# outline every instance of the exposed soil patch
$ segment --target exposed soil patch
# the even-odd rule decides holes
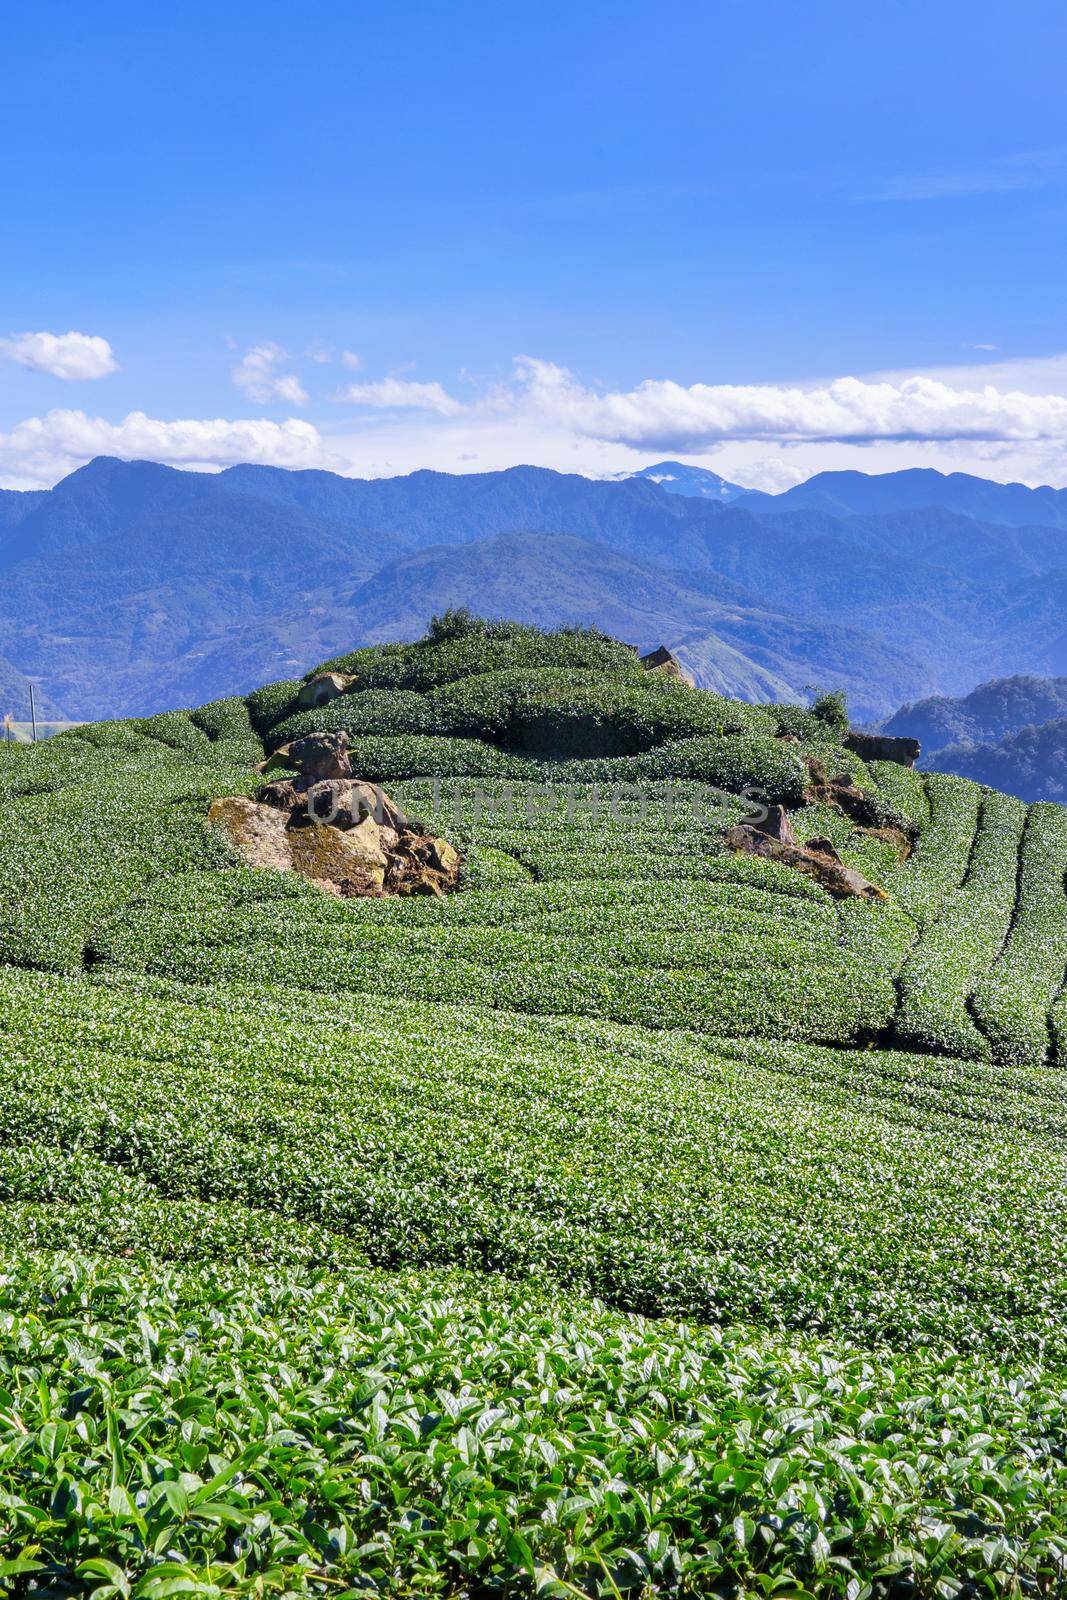
[[[914,843],[912,835],[896,824],[885,824],[883,813],[874,799],[859,788],[847,773],[831,778],[818,758],[808,757],[806,762],[810,781],[805,792],[806,803],[827,805],[850,818],[858,831],[892,844],[902,861],[910,855]]]
[[[796,838],[790,816],[781,806],[769,807],[764,820],[737,824],[725,834],[727,845],[736,852],[779,862],[815,879],[835,898],[861,898],[869,900],[888,900],[887,892],[844,863],[830,840],[816,837],[802,845]]]

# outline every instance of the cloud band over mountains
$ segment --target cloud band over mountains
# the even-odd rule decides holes
[[[817,386],[679,384],[669,380],[647,380],[627,392],[598,392],[585,387],[566,369],[533,358],[523,358],[516,369],[528,404],[536,412],[587,436],[657,451],[692,453],[726,441],[843,442],[1067,440],[1067,396],[1003,392],[991,386],[958,390],[937,379],[919,375],[894,382],[845,377]]]
[[[115,424],[77,410],[52,410],[44,417],[27,419],[0,436],[0,479],[16,479],[22,487],[33,483],[46,486],[98,455],[113,455],[127,460],[144,459],[177,466],[208,468],[248,462],[298,468],[333,465],[320,432],[302,419],[272,420],[193,419],[164,421],[134,411]]]
[[[49,484],[96,454],[143,457],[178,466],[219,467],[242,461],[372,474],[422,464],[452,467],[497,465],[506,439],[511,461],[541,459],[544,464],[606,470],[606,450],[696,456],[725,447],[765,446],[773,454],[831,446],[959,449],[961,466],[1020,450],[1036,470],[1064,479],[1063,448],[1067,443],[1067,397],[1058,365],[1048,365],[1058,381],[1038,392],[1018,386],[1026,364],[995,363],[942,373],[897,374],[793,384],[683,384],[667,379],[648,379],[625,391],[591,386],[562,365],[522,356],[507,381],[475,387],[471,399],[454,396],[441,382],[392,377],[351,384],[320,393],[319,423],[295,417],[157,419],[135,410],[116,422],[75,409],[59,409],[18,422],[0,437],[0,484]],[[248,349],[231,374],[248,401],[277,408],[313,402],[279,346],[265,344]],[[79,335],[32,335],[33,345],[3,347],[18,362],[66,379],[115,368],[109,344]],[[480,449],[492,439],[497,458],[492,463]],[[340,416],[352,418],[341,432]]]

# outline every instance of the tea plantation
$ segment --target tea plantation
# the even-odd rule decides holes
[[[0,754],[0,1588],[16,1595],[126,1597],[274,1595],[872,1597],[1060,1596],[1067,1591],[1067,808],[1018,802],[965,780],[860,759],[845,748],[841,706],[749,707],[644,671],[629,650],[597,634],[466,623],[324,663],[351,681],[326,707],[306,709],[295,681],[187,712],[85,727]],[[255,791],[264,754],[319,728],[349,732],[355,767],[462,852],[461,891],[446,896],[340,900],[295,876],[245,867],[206,818],[213,797]],[[840,899],[784,863],[730,852],[722,835],[761,801],[788,807],[799,839],[825,837],[888,898]],[[860,786],[874,823],[806,799],[809,757]]]

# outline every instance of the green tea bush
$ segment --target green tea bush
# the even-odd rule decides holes
[[[413,734],[397,736],[360,735],[353,740],[350,753],[354,769],[361,777],[378,782],[421,776],[513,777],[518,780],[536,780],[541,774],[541,766],[478,740]]]
[[[453,926],[442,941],[383,922],[381,933],[344,907],[308,919],[306,907],[289,901],[268,919],[259,908],[239,922],[201,912],[195,934],[184,930],[188,912],[181,906],[157,925],[136,915],[126,931],[116,923],[94,945],[95,956],[189,981],[240,980],[340,992],[407,993],[415,970],[422,994],[443,1001],[545,1014],[602,1016],[656,1028],[689,1027],[704,1031],[758,1033],[823,1040],[860,1038],[887,1025],[895,998],[890,975],[861,954],[842,951],[836,917],[829,911],[817,927],[806,911],[794,932],[789,925],[802,890],[827,901],[817,886],[777,864],[721,857],[721,826],[744,812],[735,802],[733,814],[703,813],[709,796],[699,788],[693,812],[686,813],[684,784],[655,797],[542,787],[466,793],[475,815],[457,813],[456,798],[418,785],[395,793],[406,807],[464,846],[506,854],[524,874],[544,883],[587,878],[663,884],[657,901],[642,914],[666,921],[664,930],[625,934],[616,914],[599,937],[587,915],[563,930],[538,924],[494,932],[492,898],[480,892],[469,912],[485,922],[462,939]],[[682,886],[721,873],[745,884],[789,882],[797,891],[772,902],[765,917],[749,903],[738,916],[710,918],[686,937],[669,914]]]
[[[859,755],[828,737],[825,728],[822,737],[805,742],[801,754],[815,758],[820,762],[831,779],[840,777],[850,779],[862,790],[876,794],[877,788],[875,781],[867,765]]]
[[[135,719],[132,725],[137,733],[175,749],[191,752],[201,749],[209,742],[207,733],[195,723],[189,711],[170,711],[146,718]]]
[[[206,734],[211,741],[228,740],[247,740],[254,737],[247,705],[240,697],[229,697],[208,703],[190,713],[191,721]]]
[[[100,749],[95,743],[57,735],[36,745],[0,743],[0,793],[5,801],[18,796],[53,792],[67,784],[78,781],[100,761]]]
[[[951,1600],[1056,1594],[1066,1578],[1067,1134],[1061,1070],[1045,1058],[1067,1029],[1067,811],[850,757],[822,718],[800,725],[801,746],[774,739],[783,708],[747,708],[652,678],[610,640],[444,618],[433,641],[356,653],[357,688],[310,717],[353,733],[356,768],[461,851],[461,892],[443,897],[340,900],[291,875],[245,867],[204,821],[212,797],[255,788],[259,737],[295,714],[296,682],[186,713],[86,727],[0,761],[0,1393],[0,1590],[110,1600],[381,1594],[500,1596],[807,1595],[823,1600]],[[788,802],[800,838],[823,834],[892,898],[839,901],[789,866],[727,851],[723,830],[748,813],[747,789]],[[853,774],[885,819],[903,819],[917,837],[909,859],[829,805],[804,805],[805,754]],[[582,725],[632,753],[569,758]]]
[[[929,774],[923,778],[930,804],[930,822],[921,834],[907,864],[907,872],[901,875],[898,891],[903,904],[921,923],[937,913],[946,896],[960,887],[966,877],[977,830],[982,792],[981,787],[967,779],[941,774]]]
[[[164,959],[152,969],[190,981],[250,981],[337,992],[370,992],[400,996],[410,991],[412,964],[419,961],[419,992],[438,1001],[551,1015],[599,1016],[655,1028],[687,1027],[707,1032],[750,1033],[816,1040],[852,1040],[886,1026],[895,1000],[891,982],[861,957],[813,946],[810,937],[745,938],[734,928],[720,935],[686,941],[672,934],[668,949],[606,938],[600,945],[591,940],[579,958],[572,938],[553,939],[536,930],[528,937],[493,938],[480,931],[469,946],[451,933],[443,950],[424,939],[371,940],[363,929],[358,949],[343,938],[318,933],[313,949],[299,939],[280,939],[274,949],[190,948],[177,960]]]
[[[8,827],[0,837],[0,960],[63,970],[78,969],[96,921],[120,907],[151,878],[203,865],[222,865],[230,860],[229,851],[205,827],[208,802],[239,776],[223,766],[187,764],[179,753],[149,739],[144,753],[129,757],[118,767],[102,761],[54,791],[12,799],[6,811]]]
[[[527,884],[532,881],[532,873],[517,857],[505,851],[485,845],[470,845],[464,853],[465,887],[470,888],[489,888],[518,883]]]
[[[281,680],[258,689],[247,696],[245,702],[253,730],[261,739],[266,737],[277,722],[297,711],[297,699],[303,685],[301,680]]]
[[[458,733],[491,740],[510,748],[568,757],[606,757],[636,754],[668,741],[695,735],[773,731],[767,712],[657,675],[611,675],[561,669],[530,671],[514,669],[467,678],[438,690],[432,700],[444,707]]]
[[[918,834],[929,825],[930,818],[930,803],[923,774],[894,762],[876,761],[868,764],[868,770],[880,795],[907,823]]]
[[[1026,1073],[882,1051],[853,1052],[635,1028],[598,1017],[572,1020],[393,997],[246,985],[142,988],[119,974],[107,986],[21,973],[6,982],[0,1036],[0,1143],[70,1149],[120,1169],[174,1203],[245,1207],[342,1235],[379,1265],[450,1266],[546,1279],[628,1310],[828,1333],[903,1350],[948,1345],[1010,1361],[1063,1358],[1064,1288],[1058,1268],[1066,1203],[1063,1102],[1055,1069]]]
[[[695,781],[732,793],[748,792],[771,803],[796,804],[802,796],[806,779],[805,768],[792,749],[770,739],[743,736],[694,738],[669,744],[640,757],[558,760],[506,751],[480,740],[429,735],[381,736],[355,735],[350,753],[356,770],[365,778],[383,783],[419,777],[510,779],[525,784],[630,786],[642,788],[671,779]],[[344,713],[337,714],[336,724],[345,725]],[[332,722],[320,718],[319,726],[330,726]]]
[[[802,706],[785,703],[773,703],[763,707],[775,722],[774,732],[781,735],[792,734],[806,744],[825,741],[827,737],[827,726],[823,720],[815,717],[810,709]]]
[[[896,1024],[900,1042],[918,1049],[937,1050],[959,1056],[989,1056],[989,1045],[970,1014],[969,1005],[975,986],[997,959],[1005,940],[1015,907],[1020,845],[1028,812],[1024,802],[988,790],[982,794],[978,830],[967,876],[960,888],[947,894],[939,910],[926,924],[919,943],[900,975],[901,1010]]]
[[[1030,806],[1019,857],[1018,897],[1014,918],[998,958],[973,995],[974,1017],[988,1038],[995,1060],[1012,1062],[1042,1062],[1051,1052],[1050,1009],[1062,985],[1067,957],[1067,896],[1064,882],[1067,871],[1067,808],[1049,802]]]
[[[669,743],[637,759],[633,765],[633,776],[696,780],[733,793],[749,792],[770,802],[797,806],[802,800],[807,777],[806,771],[794,748],[772,738],[755,734],[738,734],[728,737],[705,736],[684,739]]]
[[[115,751],[136,752],[146,748],[147,738],[138,725],[140,719],[117,719],[93,724],[81,724],[76,729],[64,730],[47,741],[40,748],[48,750],[62,750],[73,747],[82,750],[88,747]]]
[[[531,626],[511,623],[498,626],[495,630],[408,645],[388,644],[366,648],[335,657],[315,668],[312,674],[328,670],[354,674],[362,687],[406,688],[426,691],[464,677],[511,669],[533,670],[579,668],[599,672],[624,673],[636,678],[646,676],[635,654],[626,646],[593,630],[567,629],[545,632]]]
[[[35,1257],[18,1250],[2,1261],[8,1286],[0,1342],[8,1401],[22,1429],[5,1505],[14,1556],[6,1583],[101,1593],[202,1592],[207,1572],[217,1593],[415,1592],[422,1595],[696,1593],[728,1583],[739,1592],[838,1594],[874,1573],[921,1596],[957,1590],[1055,1593],[1062,1571],[1062,1543],[1048,1509],[1063,1493],[1063,1393],[1037,1370],[1009,1376],[993,1361],[919,1353],[905,1360],[825,1341],[799,1345],[752,1329],[722,1332],[613,1316],[594,1304],[512,1288],[491,1294],[473,1277],[232,1269],[211,1264],[169,1270],[67,1257]],[[989,1534],[990,1500],[998,1483],[1010,1483],[996,1526]]]
[[[435,717],[433,703],[426,695],[410,690],[379,690],[349,691],[323,707],[300,710],[275,724],[266,739],[267,748],[273,749],[312,732],[321,731],[346,731],[354,738],[372,734],[395,736],[422,734],[448,735],[459,730],[446,718]]]

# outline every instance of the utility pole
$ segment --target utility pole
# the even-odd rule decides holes
[[[32,737],[32,741],[35,745],[37,741],[37,730],[35,710],[34,689],[32,680],[29,685],[29,693]]]

